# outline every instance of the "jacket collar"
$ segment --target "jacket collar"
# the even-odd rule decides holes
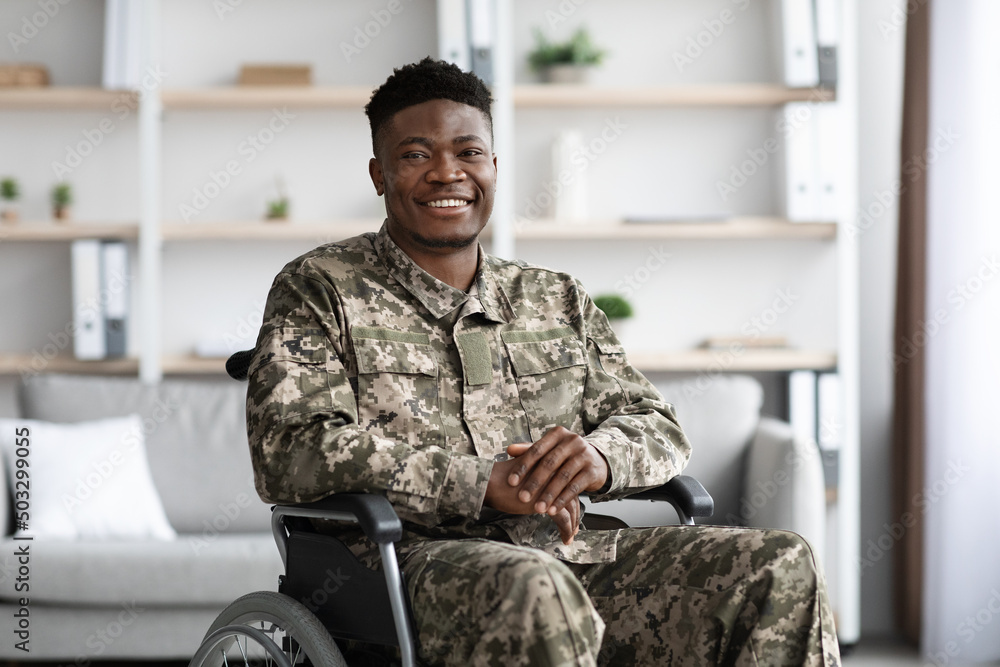
[[[420,267],[391,239],[387,231],[387,222],[384,222],[374,239],[375,251],[390,275],[396,280],[436,318],[440,319],[473,298],[470,294],[440,281]],[[498,283],[481,243],[478,247],[479,266],[476,276],[474,294],[480,300],[484,314],[490,320],[503,323],[513,320],[513,312],[506,295]]]

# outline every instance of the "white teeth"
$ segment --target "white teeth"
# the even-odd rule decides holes
[[[426,206],[435,207],[454,207],[461,206],[467,203],[465,200],[455,199],[447,199],[443,200],[437,200],[425,203]]]

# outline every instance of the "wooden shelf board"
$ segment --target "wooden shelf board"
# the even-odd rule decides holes
[[[217,87],[165,89],[160,93],[164,109],[208,110],[243,109],[265,109],[277,106],[288,106],[298,108],[363,108],[370,98],[373,90],[371,86],[227,86]]]
[[[834,91],[822,89],[792,89],[773,84],[729,84],[674,86],[624,86],[608,87],[570,84],[524,84],[513,87],[515,107],[702,106],[772,106],[797,101],[825,102],[835,100]],[[371,97],[372,86],[219,86],[215,87],[162,89],[161,99],[165,109],[210,110],[259,109],[283,106],[298,108],[362,108]],[[96,87],[53,86],[32,88],[0,88],[0,110],[53,110],[110,109],[117,99],[134,107],[137,92],[124,90],[107,90]]]
[[[797,350],[748,350],[738,356],[726,351],[704,350],[697,349],[677,352],[632,352],[627,355],[632,365],[644,372],[672,371],[685,372],[710,371],[714,372],[787,371],[800,369],[829,370],[836,367],[836,354],[832,352]],[[64,355],[48,359],[15,354],[0,354],[0,375],[19,375],[23,373],[43,373],[48,372],[129,375],[138,374],[138,360],[133,358],[91,361],[81,361]],[[162,361],[163,372],[168,375],[187,374],[221,375],[225,373],[225,358],[203,358],[193,356],[165,356]]]
[[[676,352],[633,352],[627,354],[630,363],[641,371],[679,371],[686,372],[709,371],[731,372],[764,371],[788,371],[801,369],[828,370],[836,367],[836,353],[832,352],[788,349],[764,349],[758,350],[746,349],[741,355],[727,350],[715,350],[695,349]]]
[[[174,222],[164,223],[162,227],[163,239],[170,241],[227,240],[311,240],[319,244],[348,238],[370,231],[377,231],[382,223],[382,219],[372,219],[337,220],[320,223],[298,223],[290,221],[279,222],[257,221],[239,221],[192,223]]]
[[[16,375],[54,372],[59,373],[120,374],[136,374],[138,370],[138,360],[134,358],[129,358],[87,361],[82,361],[69,356],[44,357],[19,354],[0,354],[0,375]]]
[[[139,236],[137,223],[98,223],[76,222],[59,223],[43,221],[19,221],[14,224],[0,224],[0,241],[63,241],[96,238],[135,239]]]
[[[684,221],[657,223],[626,223],[619,221],[560,222],[553,220],[540,220],[515,224],[515,235],[518,240],[556,240],[703,239],[836,239],[837,224],[832,222],[793,223],[781,218],[765,217],[741,217],[719,222]]]
[[[125,90],[110,90],[94,87],[51,86],[53,87],[8,87],[0,88],[0,109],[7,110],[84,110],[89,109],[110,110],[117,100],[135,109],[136,92]]]
[[[516,107],[617,106],[772,106],[797,101],[831,101],[835,99],[833,91],[822,89],[792,89],[773,84],[731,84],[676,86],[631,86],[607,87],[579,85],[527,84],[514,86],[514,103]],[[369,101],[373,88],[369,86],[222,86],[216,87],[164,89],[161,93],[164,109],[212,110],[270,108],[278,105],[299,108],[361,108]]]
[[[210,375],[217,374],[225,374],[225,364],[226,358],[212,358],[192,356],[165,356],[162,360],[162,369],[164,373],[169,375],[184,374]]]
[[[569,84],[535,84],[514,86],[514,106],[519,107],[588,107],[633,106],[665,107],[680,106],[770,106],[799,101],[827,102],[835,99],[834,91],[815,88],[793,89],[773,84],[750,84],[687,85],[683,86],[632,86],[610,87]]]

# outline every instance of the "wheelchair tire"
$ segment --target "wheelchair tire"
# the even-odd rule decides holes
[[[292,667],[289,659],[280,648],[262,631],[249,626],[233,626],[223,627],[209,634],[201,645],[190,663],[190,667],[218,667],[232,665],[266,665],[276,667]]]
[[[286,595],[269,591],[260,591],[242,596],[229,605],[217,618],[206,634],[206,639],[225,626],[249,626],[262,632],[277,646],[281,648],[292,666],[301,665],[311,665],[315,667],[348,667],[338,647],[326,629],[306,606]],[[290,638],[299,646],[299,652],[290,651],[287,643]],[[191,667],[201,667],[192,663]]]

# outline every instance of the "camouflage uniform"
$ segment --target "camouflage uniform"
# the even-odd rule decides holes
[[[535,441],[556,424],[580,434],[609,461],[609,482],[592,500],[609,500],[661,484],[682,470],[691,450],[670,406],[628,362],[607,321],[576,280],[565,274],[481,254],[473,288],[464,293],[428,275],[391,241],[384,227],[378,232],[319,247],[288,264],[273,281],[250,373],[246,415],[257,490],[265,502],[309,502],[339,491],[386,494],[404,523],[404,537],[397,545],[413,603],[423,658],[432,662],[459,665],[595,664],[599,651],[603,662],[658,664],[754,663],[771,664],[837,664],[836,643],[823,585],[807,545],[794,535],[723,528],[665,528],[580,532],[569,546],[564,545],[550,516],[506,516],[482,505],[493,460],[510,443]],[[355,527],[336,527],[336,534],[365,561],[374,564],[374,548]]]

